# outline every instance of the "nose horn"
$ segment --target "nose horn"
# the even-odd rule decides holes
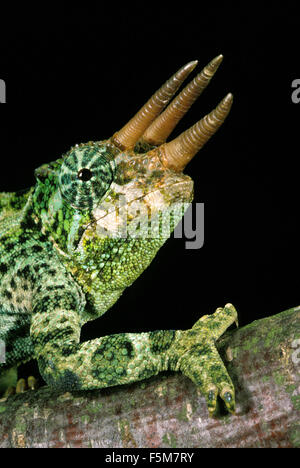
[[[223,55],[219,55],[212,60],[180,93],[158,117],[154,121],[147,129],[141,138],[141,142],[145,142],[151,145],[159,145],[165,142],[175,127],[196,100],[202,93],[207,86],[219,67],[223,59]]]
[[[230,92],[219,104],[215,109],[190,128],[173,140],[167,143],[162,144],[159,148],[163,163],[167,167],[179,172],[183,170],[188,163],[218,129],[222,124],[229,113],[233,100],[233,96]]]
[[[112,143],[121,149],[121,150],[133,148],[136,143],[148,127],[165,107],[171,99],[185,79],[197,65],[198,61],[191,61],[182,67],[157,91],[128,123],[119,131],[115,133],[111,139]]]

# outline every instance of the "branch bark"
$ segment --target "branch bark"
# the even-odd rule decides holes
[[[156,448],[236,447],[300,447],[300,306],[271,317],[256,321],[245,327],[227,333],[218,341],[218,348],[236,388],[237,410],[235,415],[227,415],[221,406],[218,418],[209,418],[204,400],[192,382],[180,374],[168,373],[132,385],[122,386],[96,391],[59,394],[47,387],[13,396],[0,403],[0,447],[78,447],[135,448],[145,447]]]

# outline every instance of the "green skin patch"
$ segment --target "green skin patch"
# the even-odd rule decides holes
[[[147,152],[147,148],[121,152],[108,140],[77,145],[61,158],[36,170],[36,186],[22,193],[0,193],[0,338],[6,345],[6,362],[0,365],[0,374],[5,377],[9,369],[33,358],[37,359],[42,378],[50,385],[63,391],[95,389],[138,381],[168,369],[180,371],[194,381],[205,395],[210,413],[215,411],[218,394],[223,399],[229,411],[234,411],[235,402],[233,385],[215,346],[215,342],[237,318],[236,310],[229,304],[211,315],[201,318],[190,331],[165,330],[146,333],[122,333],[80,343],[80,331],[83,324],[102,315],[115,303],[126,287],[130,286],[151,262],[184,213],[184,209],[175,209],[175,204],[192,202],[193,183],[189,176],[164,168],[158,152]],[[149,232],[149,212],[153,221]]]

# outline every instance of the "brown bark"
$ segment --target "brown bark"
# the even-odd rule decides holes
[[[0,403],[0,447],[86,447],[129,448],[133,447],[168,448],[225,447],[300,447],[300,306],[255,322],[241,329],[230,331],[219,340],[218,347],[236,388],[237,410],[235,415],[227,415],[221,406],[218,418],[209,418],[204,399],[198,392],[194,384],[182,375],[169,373],[135,384],[96,391],[60,394],[46,387],[14,396]]]

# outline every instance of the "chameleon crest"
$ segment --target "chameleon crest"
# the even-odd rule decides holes
[[[0,193],[0,338],[6,347],[6,361],[0,365],[3,381],[12,367],[32,359],[37,359],[42,377],[49,384],[61,390],[93,389],[132,382],[152,376],[163,370],[180,370],[198,385],[206,397],[209,411],[214,413],[218,394],[222,397],[229,411],[234,411],[234,388],[215,347],[215,341],[237,318],[235,308],[229,303],[211,315],[202,317],[189,331],[167,330],[136,334],[127,332],[80,343],[80,330],[83,324],[102,315],[149,265],[159,249],[170,235],[193,197],[193,180],[182,172],[187,164],[222,124],[229,112],[233,97],[229,93],[213,111],[175,139],[166,141],[176,125],[207,85],[222,61],[221,55],[214,59],[171,101],[180,86],[198,63],[193,61],[182,67],[162,86],[124,127],[106,140],[75,145],[58,160],[43,165],[36,170],[36,186],[22,193]]]

